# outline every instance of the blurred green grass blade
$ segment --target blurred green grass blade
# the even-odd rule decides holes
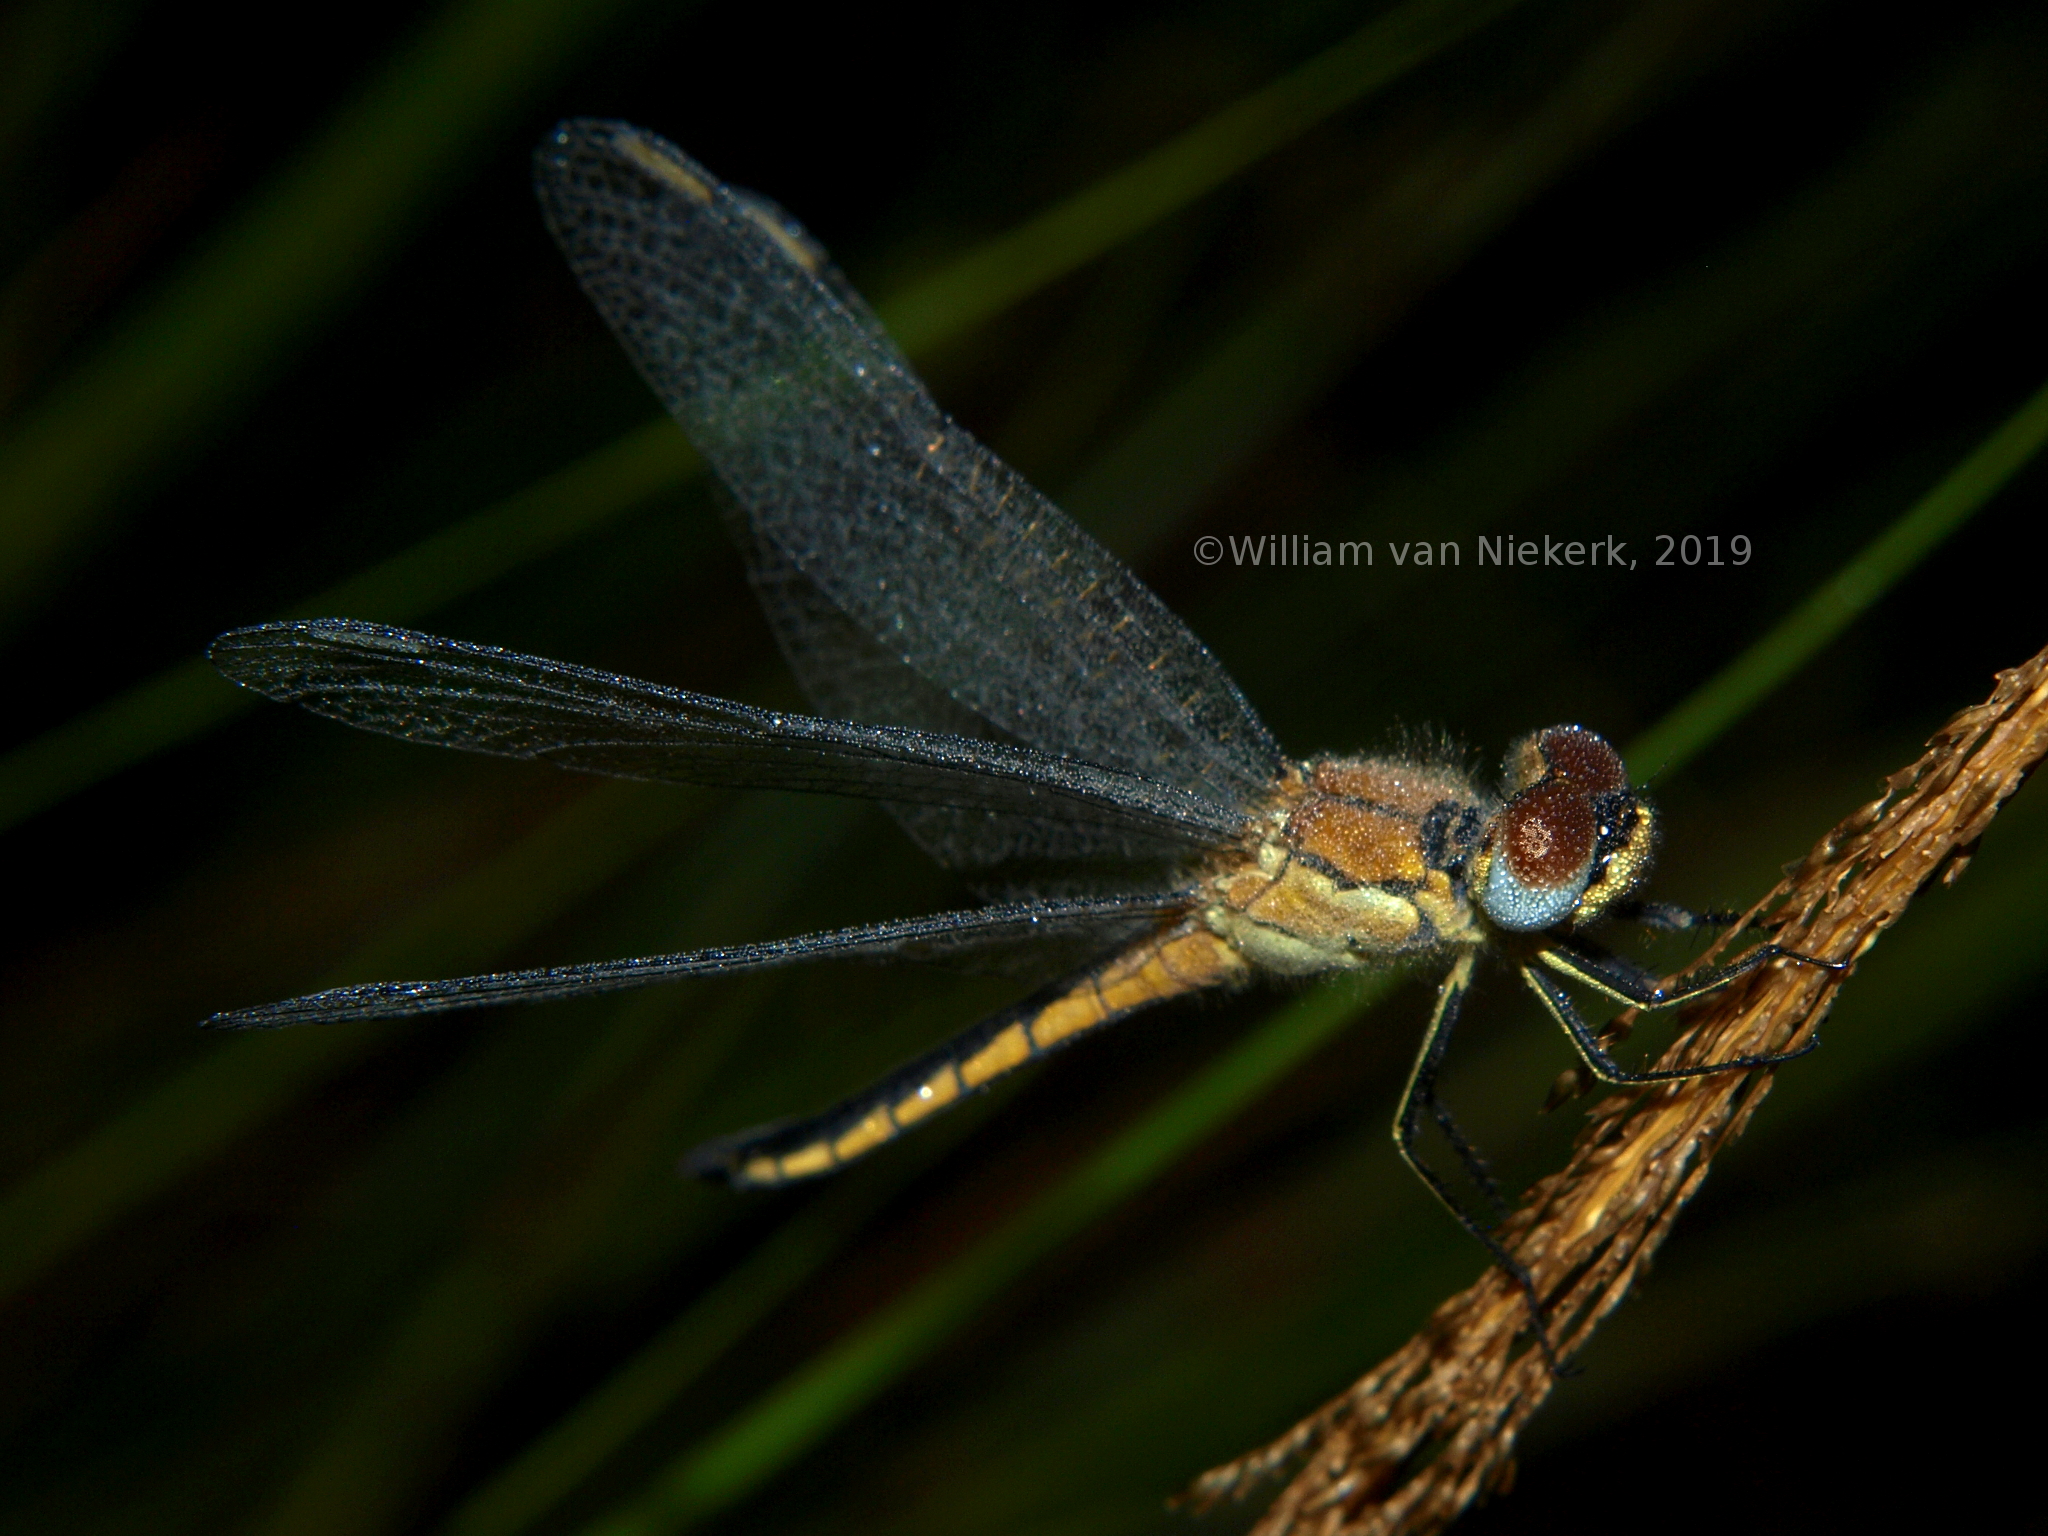
[[[664,418],[630,433],[505,500],[284,610],[287,618],[342,614],[403,623],[476,591],[517,566],[546,554],[687,478],[697,461],[680,430]],[[165,671],[0,757],[0,831],[123,769],[197,736],[263,702],[259,694],[227,684],[204,660],[195,659]],[[689,530],[711,538],[708,519]]]
[[[17,179],[16,159],[42,120],[95,76],[141,7],[140,0],[102,0],[82,7],[73,0],[24,0],[0,16],[0,178]]]
[[[209,1159],[308,1086],[375,1048],[388,1034],[376,1026],[336,1027],[221,1037],[194,1062],[0,1195],[0,1296],[27,1283],[82,1242]],[[319,986],[414,969],[426,955],[481,966],[646,852],[649,840],[680,825],[705,804],[705,795],[688,791],[646,794],[647,786],[606,785],[590,793],[460,881],[449,892],[360,951]]]
[[[375,1028],[308,1031],[287,1041],[267,1042],[252,1036],[224,1043],[31,1173],[0,1198],[0,1296],[19,1289],[124,1213],[208,1159],[255,1121],[289,1101],[301,1089],[366,1054],[388,1036]]]
[[[474,1195],[464,1238],[353,1351],[348,1386],[253,1531],[276,1536],[361,1536],[402,1526],[461,1426],[503,1381],[508,1365],[597,1257],[607,1232],[645,1217],[634,1197],[675,1208],[675,1247],[697,1247],[741,1212],[733,1202],[689,1195],[671,1173],[681,1125],[712,1110],[707,1100],[723,1066],[745,1038],[773,1025],[761,1015],[779,995],[774,978],[757,978],[728,987],[713,1002],[690,988],[650,989],[585,1012],[584,1047],[574,1069],[541,1086],[532,1122],[487,1188]],[[620,951],[688,949],[711,925],[730,932],[775,931],[792,896],[831,861],[858,818],[843,802],[813,796],[790,805],[755,798],[701,831],[689,852],[619,899],[627,930],[606,929]],[[426,1129],[426,1139],[460,1140],[461,1124]]]
[[[0,616],[31,605],[39,579],[113,510],[121,495],[187,444],[201,439],[387,259],[444,187],[554,79],[626,0],[455,0],[433,18],[277,177],[262,190],[143,307],[125,318],[96,353],[63,381],[0,444]]]
[[[1257,159],[1459,37],[1514,1],[1412,0],[1263,90],[1235,104],[1014,232],[997,238],[880,309],[893,334],[913,354],[956,338],[1005,306],[1078,268],[1214,188]],[[291,608],[293,614],[335,613],[404,623],[471,591],[690,476],[695,464],[678,433],[661,421],[636,430],[521,493]],[[204,668],[189,662],[166,671],[0,758],[0,830],[232,717],[243,701],[199,688]]]
[[[1110,546],[1136,562],[1158,554],[1175,526],[1261,454],[1427,293],[1462,267],[1513,219],[1672,87],[1683,30],[1654,8],[1616,27],[1579,67],[1561,74],[1535,102],[1462,145],[1458,155],[1407,176],[1338,213],[1289,278],[1184,370],[1180,378],[1110,443],[1069,489],[1065,502]]]
[[[1743,357],[1751,361],[1767,429],[1728,439],[1684,462],[1685,491],[1656,493],[1676,516],[1767,479],[1776,456],[1882,356],[1899,355],[1925,343],[1919,323],[1877,329],[1872,319],[1913,309],[1901,297],[1940,288],[1954,258],[1943,242],[1955,223],[2026,197],[2040,156],[1999,154],[2024,139],[2015,122],[1984,111],[1976,60],[1965,56],[1758,226],[1720,243],[1706,263],[1674,272],[1574,328],[1486,396],[1471,417],[1416,458],[1339,493],[1357,513],[1331,512],[1349,538],[1407,538],[1414,527],[1465,540],[1529,515],[1548,498],[1587,496],[1582,467],[1602,460],[1626,465],[1657,432],[1654,421]],[[1222,643],[1256,676],[1256,636],[1271,636],[1287,657],[1266,663],[1263,693],[1311,682],[1299,662],[1350,645],[1377,643],[1428,587],[1392,571],[1344,605],[1318,601],[1306,579],[1281,577],[1232,590],[1227,607],[1185,614],[1211,645]],[[1593,486],[1593,495],[1639,501],[1646,491],[1636,473]]]
[[[131,765],[198,736],[252,707],[260,699],[228,684],[205,660],[195,658],[173,667],[100,704],[0,757],[0,830],[4,830]]]
[[[1016,302],[1210,191],[1243,169],[1512,8],[1520,0],[1412,0],[1385,13],[1291,72],[979,250],[879,313],[898,342],[909,352],[935,345]]]
[[[835,1256],[871,1213],[878,1193],[894,1193],[894,1187],[853,1182],[794,1216],[678,1316],[622,1369],[582,1400],[535,1443],[464,1502],[444,1528],[444,1536],[511,1536],[532,1526],[681,1395],[687,1386]]]
[[[640,1497],[589,1526],[587,1536],[648,1536],[685,1529],[745,1498],[822,1437],[891,1386],[1034,1263],[1143,1187],[1321,1045],[1389,987],[1384,977],[1319,989],[1283,1009],[1024,1211],[829,1348],[710,1439],[678,1456]]]
[[[1894,586],[2010,481],[2048,441],[2048,384],[2043,387],[1935,487],[1798,606],[1792,613],[1715,675],[1628,748],[1631,776],[1640,782],[1687,763],[1804,664]]]
[[[508,498],[292,606],[288,616],[315,616],[340,613],[409,619],[459,599],[690,479],[702,466],[687,439],[673,422],[663,417],[619,437]],[[715,536],[711,519],[696,519],[685,531],[708,546]]]

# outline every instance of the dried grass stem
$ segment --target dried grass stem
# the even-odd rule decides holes
[[[1346,1391],[1272,1444],[1200,1477],[1187,1496],[1197,1508],[1245,1495],[1259,1480],[1306,1455],[1306,1460],[1256,1528],[1253,1536],[1413,1536],[1442,1529],[1484,1492],[1503,1490],[1512,1480],[1516,1438],[1555,1385],[1539,1351],[1530,1347],[1525,1299],[1497,1267],[1440,1306],[1417,1336]],[[1888,779],[1883,794],[1842,821],[1748,915],[1789,950],[1835,961],[1859,959],[1930,881],[1957,879],[1993,816],[2048,750],[2048,650],[1999,677],[1989,699],[1960,713],[1934,736],[1923,756]],[[1769,1072],[1719,1075],[1611,1095],[1594,1106],[1567,1167],[1535,1185],[1501,1231],[1546,1298],[1552,1335],[1570,1355],[1629,1292],[1720,1149],[1740,1135],[1771,1084]],[[1682,1032],[1658,1065],[1672,1067],[1792,1048],[1817,1029],[1845,976],[1818,967],[1771,964],[1686,1012]]]

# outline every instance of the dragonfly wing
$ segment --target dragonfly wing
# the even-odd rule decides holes
[[[653,387],[737,499],[755,533],[883,651],[1009,739],[1175,785],[1214,802],[1246,807],[1265,793],[1281,764],[1278,748],[1232,680],[1186,627],[1118,561],[946,416],[821,264],[814,243],[723,186],[665,141],[623,124],[566,123],[537,155],[537,188],[550,225],[583,285]]]
[[[208,655],[226,676],[275,699],[375,732],[495,755],[548,760],[562,767],[628,778],[799,790],[941,805],[984,814],[1070,819],[1125,836],[1204,848],[1237,833],[1242,817],[1171,786],[1001,743],[770,711],[540,658],[357,620],[278,622],[230,632],[216,639]]]
[[[758,597],[800,682],[824,714],[908,725],[953,735],[1003,741],[985,721],[887,652],[824,597],[808,579],[736,514],[730,518]],[[961,873],[985,898],[1154,889],[1171,879],[1159,866],[1181,860],[1185,852],[1102,824],[1068,817],[1023,817],[960,807],[896,802],[887,807],[910,836],[940,863]]]
[[[1098,939],[1100,950],[1114,949],[1137,932],[1183,916],[1196,899],[1192,892],[1169,893],[1069,902],[1034,901],[888,921],[781,940],[646,957],[489,974],[427,982],[378,982],[335,988],[276,1003],[214,1014],[207,1027],[241,1030],[407,1017],[515,1002],[556,1000],[633,989],[692,977],[735,974],[824,959],[933,959],[1084,935]]]
[[[740,553],[769,624],[796,678],[823,715],[1015,742],[882,646],[827,597],[752,522],[730,494],[717,498],[729,535]],[[887,807],[910,836],[938,862],[961,873],[988,898],[1151,889],[1159,884],[1161,849],[1099,825],[1076,821],[1020,817],[954,807],[898,802]],[[746,215],[817,278],[901,369],[909,368],[875,315],[807,231],[769,198],[730,187]]]

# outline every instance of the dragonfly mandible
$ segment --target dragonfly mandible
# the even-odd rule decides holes
[[[1537,731],[1512,748],[1497,792],[1452,763],[1383,756],[1289,759],[1216,658],[1133,573],[940,410],[866,306],[803,228],[767,199],[725,186],[662,138],[618,122],[569,121],[537,151],[535,184],[549,226],[590,298],[730,494],[728,521],[780,646],[820,715],[780,713],[507,651],[344,618],[265,624],[220,635],[208,654],[224,675],[267,696],[381,734],[625,778],[838,793],[881,800],[916,842],[991,899],[979,907],[740,946],[433,981],[355,985],[213,1016],[211,1026],[240,1029],[393,1017],[575,996],[839,957],[933,957],[1056,940],[1094,953],[1079,969],[818,1115],[729,1135],[690,1154],[689,1168],[746,1187],[776,1186],[835,1170],[1020,1067],[1144,1009],[1187,994],[1434,958],[1449,962],[1393,1125],[1399,1154],[1461,1222],[1540,1306],[1526,1272],[1417,1149],[1425,1124],[1439,1124],[1470,1177],[1497,1200],[1484,1166],[1438,1097],[1438,1072],[1481,951],[1502,952],[1600,1080],[1644,1084],[1698,1073],[1625,1070],[1582,1018],[1563,982],[1641,1009],[1676,1006],[1788,953],[1771,944],[1668,985],[1586,936],[1596,918],[1686,930],[1707,919],[1639,896],[1656,840],[1657,818],[1607,741],[1574,724]],[[1770,1067],[1812,1048],[1721,1061],[1704,1072]]]

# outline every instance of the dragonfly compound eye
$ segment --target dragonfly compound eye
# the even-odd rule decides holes
[[[1480,898],[1489,917],[1502,928],[1523,933],[1552,926],[1573,914],[1591,878],[1601,825],[1590,796],[1573,783],[1553,775],[1515,796],[1496,818],[1491,859]]]
[[[1623,791],[1628,787],[1626,767],[1620,755],[1605,739],[1593,732],[1575,725],[1551,728],[1538,734],[1534,742],[1536,752],[1542,760],[1547,776],[1564,779],[1589,794]]]

